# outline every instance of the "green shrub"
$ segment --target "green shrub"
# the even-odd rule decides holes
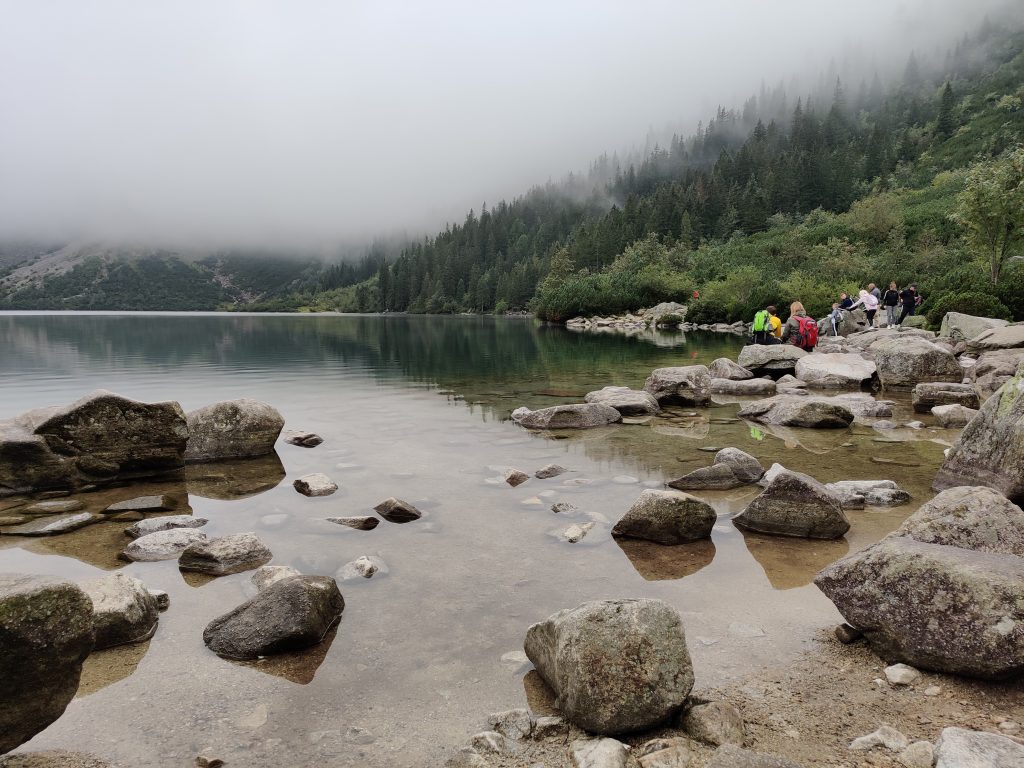
[[[1010,319],[1011,315],[1010,310],[996,296],[978,292],[967,291],[963,292],[942,294],[933,301],[926,301],[926,315],[929,325],[935,327],[939,326],[944,316],[949,312],[957,312],[975,316],[1004,319]]]
[[[995,293],[997,297],[1009,310],[1014,320],[1024,320],[1024,265],[1015,265],[1005,268],[998,284],[995,288]]]

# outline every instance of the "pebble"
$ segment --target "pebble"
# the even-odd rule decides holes
[[[849,746],[850,751],[866,751],[878,746],[883,746],[892,751],[899,751],[904,749],[908,746],[909,742],[906,736],[891,726],[883,725],[873,733],[856,738]]]
[[[576,543],[583,539],[594,526],[592,521],[587,523],[570,525],[562,534],[565,540],[569,543]]]
[[[932,697],[940,695],[941,691],[941,687],[933,685],[926,688],[923,693],[926,696]]]
[[[534,476],[539,479],[547,479],[555,477],[566,472],[566,468],[556,464],[548,464],[535,472]]]
[[[483,731],[471,737],[471,745],[477,752],[487,754],[503,754],[512,751],[512,746],[504,735],[495,731]]]
[[[565,514],[574,514],[579,512],[579,507],[568,502],[556,502],[551,507],[551,512],[558,514],[560,513]]]
[[[884,672],[887,679],[890,684],[898,686],[907,686],[912,685],[921,679],[921,674],[918,670],[906,664],[898,663],[885,668]]]
[[[308,497],[319,497],[331,495],[337,491],[339,486],[323,473],[313,473],[299,478],[294,481],[293,486],[299,493]]]
[[[531,736],[534,731],[536,720],[528,709],[520,708],[491,714],[487,719],[487,723],[493,731],[513,740],[523,739]]]
[[[541,716],[536,719],[533,730],[533,737],[538,740],[550,737],[561,736],[565,734],[568,730],[568,724],[562,717],[554,716]]]
[[[379,519],[371,516],[352,516],[348,517],[336,517],[326,518],[326,521],[358,530],[371,530],[377,527],[379,523]]]
[[[505,472],[504,477],[505,482],[512,487],[516,487],[524,483],[529,479],[529,475],[517,469],[510,469]]]
[[[847,645],[855,642],[863,636],[862,632],[848,624],[843,623],[835,628],[834,633],[837,639],[842,643]]]

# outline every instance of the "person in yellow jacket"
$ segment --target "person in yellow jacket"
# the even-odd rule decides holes
[[[775,338],[780,340],[781,344],[782,328],[782,320],[772,311],[769,318],[771,323],[772,329],[771,333]]]

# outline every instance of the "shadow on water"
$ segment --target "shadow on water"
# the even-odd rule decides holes
[[[747,549],[763,570],[772,587],[777,590],[786,590],[805,586],[811,584],[815,575],[825,567],[848,553],[850,546],[845,537],[835,540],[818,540],[768,536],[742,532]]]
[[[340,623],[336,623],[318,644],[310,648],[298,651],[289,651],[251,661],[230,661],[235,665],[259,671],[265,674],[281,678],[299,685],[307,685],[313,681],[318,670],[326,659],[340,627]]]

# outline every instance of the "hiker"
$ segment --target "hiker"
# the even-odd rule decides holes
[[[772,326],[771,339],[769,343],[781,344],[782,325],[782,321],[777,315],[774,307],[770,307],[771,311],[770,318],[769,318]]]
[[[849,310],[853,303],[853,299],[848,296],[845,292],[840,294],[839,308],[845,310]]]
[[[868,283],[867,289],[870,294],[875,297],[878,306],[880,306],[882,297],[880,289],[873,283]]]
[[[901,325],[907,317],[914,314],[917,305],[916,284],[911,284],[900,293],[900,297],[902,305],[901,313],[898,322]]]
[[[886,324],[891,327],[897,325],[897,307],[900,301],[900,294],[897,288],[896,282],[891,282],[889,287],[886,291],[882,298],[882,304],[886,310]]]
[[[817,322],[812,318],[808,316],[801,302],[797,301],[791,304],[790,315],[783,328],[782,338],[790,343],[803,349],[808,352],[812,351],[817,344],[818,330]]]
[[[863,306],[867,317],[869,327],[873,327],[873,320],[878,308],[878,299],[867,290],[860,290],[858,300],[851,305],[850,310],[859,306]]]
[[[843,310],[841,310],[838,303],[832,303],[832,310],[829,315],[828,318],[832,332],[831,336],[840,336],[839,328],[842,323],[842,316]]]
[[[776,309],[774,305],[770,305],[756,313],[754,319],[752,327],[753,339],[753,344],[763,345],[767,345],[779,343],[775,337],[773,332],[774,330],[771,318],[775,313]]]

